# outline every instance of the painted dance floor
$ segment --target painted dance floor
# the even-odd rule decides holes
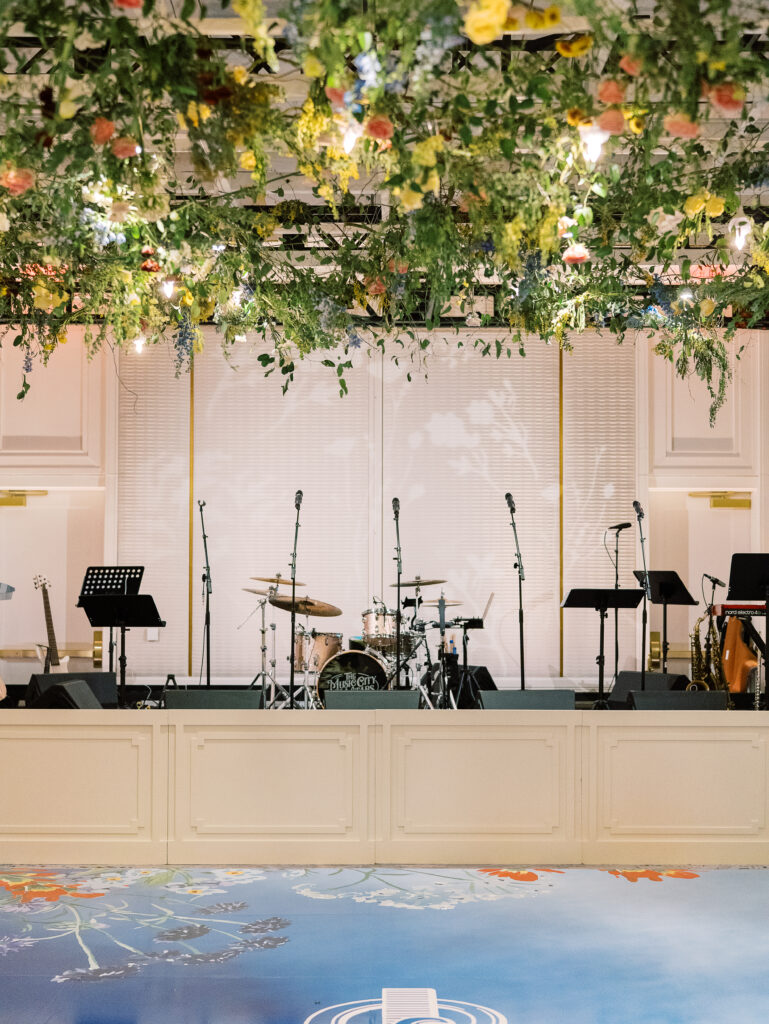
[[[0,1023],[7,1024],[388,1024],[445,1021],[455,1024],[763,1024],[769,1017],[769,869],[640,870],[480,868],[317,868],[283,869],[229,868],[24,869],[0,868]]]

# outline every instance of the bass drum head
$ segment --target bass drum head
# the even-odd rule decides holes
[[[372,654],[361,651],[347,650],[332,657],[323,667],[318,678],[318,688],[323,696],[326,689],[347,691],[368,690],[379,690],[387,688],[387,676],[385,666]]]

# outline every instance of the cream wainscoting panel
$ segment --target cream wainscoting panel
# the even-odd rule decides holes
[[[767,825],[767,750],[769,715],[759,712],[667,712],[586,712],[584,799],[586,806],[583,858],[586,863],[685,863],[702,864],[765,863],[769,852],[769,829]]]
[[[0,711],[0,820],[0,863],[72,863],[83,862],[139,864],[163,863],[166,858],[167,812],[167,730],[162,717],[145,712],[108,712],[70,710],[66,712],[25,710]]]
[[[435,711],[428,715],[391,712],[376,715],[381,728],[380,781],[377,797],[378,825],[377,860],[388,863],[426,863],[520,862],[530,860],[553,863],[579,861],[578,823],[577,714],[567,712]]]
[[[176,792],[168,859],[172,863],[366,863],[374,861],[374,846],[369,838],[368,731],[374,721],[373,713],[353,713],[270,711],[258,712],[194,711],[173,713],[173,743],[172,792]]]

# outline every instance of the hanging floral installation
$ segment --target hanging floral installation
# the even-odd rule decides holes
[[[760,7],[727,0],[573,0],[569,5],[449,0],[282,0],[266,13],[261,0],[232,0],[237,29],[224,38],[210,34],[204,7],[191,0],[6,0],[0,12],[0,119],[0,319],[7,327],[3,341],[25,351],[24,396],[35,361],[48,362],[71,325],[85,325],[89,348],[172,342],[180,370],[203,344],[201,324],[215,323],[226,351],[246,340],[257,345],[264,368],[291,380],[300,360],[315,352],[334,370],[343,392],[352,348],[383,349],[414,371],[451,324],[498,328],[496,344],[477,340],[480,350],[497,356],[521,353],[528,334],[567,348],[587,326],[623,337],[628,330],[654,329],[659,355],[708,382],[714,411],[723,400],[728,374],[730,337],[736,327],[761,324],[769,309],[769,232],[760,193],[768,187],[766,125],[762,114],[769,77]]]

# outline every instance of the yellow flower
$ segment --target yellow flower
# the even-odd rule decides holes
[[[507,19],[509,4],[508,0],[476,0],[467,11],[464,22],[464,32],[475,45],[482,45],[492,42],[501,36],[504,30]]]
[[[190,101],[187,108],[186,115],[187,119],[197,128],[199,122],[198,117],[197,105],[194,101]]]
[[[577,58],[589,51],[593,44],[593,37],[589,35],[582,35],[569,39],[558,39],[555,44],[556,49],[561,56],[568,58]]]
[[[177,111],[176,116],[179,126],[182,131],[187,131],[187,126],[186,119],[182,113]]]
[[[247,69],[243,65],[238,65],[232,69],[231,73],[233,78],[237,84],[243,86],[248,82],[249,78]]]
[[[60,102],[58,110],[59,116],[63,119],[70,119],[75,116],[79,108],[79,104],[76,103],[69,99],[65,99]]]
[[[696,53],[696,60],[698,64],[704,64],[708,59],[708,53],[703,50],[698,50]]]
[[[526,25],[529,29],[535,30],[544,27],[545,23],[544,13],[536,9],[531,9],[526,12],[524,20]]]
[[[725,206],[724,200],[720,196],[709,195],[704,205],[706,215],[711,218],[717,218],[723,214]]]
[[[305,59],[302,66],[302,70],[306,77],[311,78],[319,78],[325,74],[326,69],[316,55],[310,53]]]
[[[424,197],[423,193],[415,190],[409,186],[397,190],[397,196],[400,208],[405,211],[409,212],[420,209],[423,205]]]
[[[699,306],[701,315],[705,317],[711,316],[715,309],[715,303],[712,298],[706,297],[700,302]]]
[[[566,119],[568,124],[573,127],[576,127],[585,120],[585,112],[580,108],[575,106],[566,111]]]
[[[726,70],[727,65],[724,60],[713,60],[708,62],[708,68],[710,72],[721,72]]]
[[[194,297],[192,293],[189,289],[185,289],[182,295],[180,300],[181,304],[187,306],[191,306],[194,301]]]
[[[424,180],[421,187],[425,193],[431,191],[437,196],[440,189],[440,179],[438,173],[433,169]]]
[[[413,161],[417,166],[428,167],[434,167],[437,161],[437,154],[443,151],[444,147],[444,141],[442,135],[433,135],[418,143],[414,148],[412,156]]]
[[[545,25],[548,27],[552,27],[560,23],[561,19],[561,12],[559,6],[555,5],[550,5],[544,10],[543,14]]]
[[[689,197],[684,204],[683,210],[687,217],[692,219],[702,212],[705,208],[705,194],[699,193]]]
[[[239,164],[243,170],[252,171],[256,168],[256,163],[257,163],[255,154],[250,150],[246,150],[240,155]]]
[[[635,115],[628,118],[628,126],[633,134],[638,135],[642,134],[645,128],[645,117]]]
[[[213,111],[211,107],[204,103],[198,103],[197,108],[198,114],[200,121],[204,121],[208,119],[211,115]]]

